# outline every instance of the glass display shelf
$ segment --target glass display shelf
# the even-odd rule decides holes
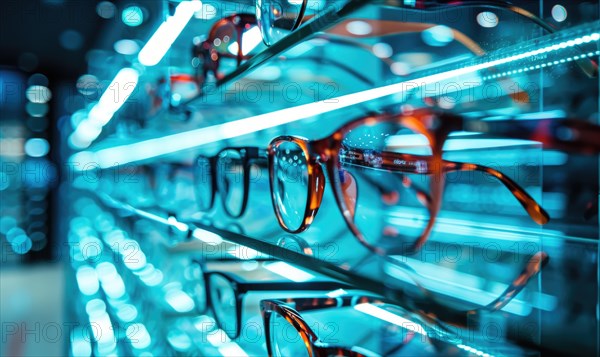
[[[265,146],[273,136],[290,133],[310,137],[314,135],[312,127],[317,124],[324,132],[332,130],[351,118],[401,103],[415,107],[431,106],[467,115],[484,116],[507,116],[539,112],[542,105],[553,116],[586,116],[586,107],[572,105],[574,93],[562,90],[556,83],[577,80],[585,92],[597,93],[596,80],[588,78],[599,53],[597,47],[600,22],[595,22],[508,45],[480,56],[469,53],[462,48],[443,56],[431,49],[423,48],[416,53],[429,58],[426,65],[416,66],[407,59],[403,63],[410,67],[410,72],[399,75],[392,72],[389,66],[371,53],[355,54],[357,50],[346,46],[319,40],[320,34],[313,34],[314,39],[296,46],[306,46],[296,58],[307,68],[314,66],[315,73],[324,73],[323,78],[300,73],[297,78],[285,78],[294,74],[293,56],[284,52],[259,66],[249,66],[242,76],[238,76],[206,95],[186,105],[191,115],[184,120],[177,115],[169,115],[150,121],[145,129],[136,130],[131,134],[111,136],[70,158],[73,163],[92,162],[102,167],[154,159],[160,156],[175,154],[182,158],[191,159],[190,153],[201,147],[209,152],[223,143]],[[362,83],[351,75],[330,70],[332,66],[321,67],[316,58],[325,58],[339,61],[339,52],[364,59],[366,67],[374,69],[364,73],[373,82]],[[281,76],[275,80],[260,77],[274,70]],[[397,36],[378,38],[386,43],[398,44]],[[282,89],[291,90],[303,92],[293,99]],[[265,88],[271,88],[269,95],[264,95]],[[349,64],[359,72],[361,67]]]
[[[170,252],[197,252],[207,259],[231,255],[241,259],[277,258],[292,264],[308,272],[314,272],[358,287],[362,290],[385,296],[388,301],[412,309],[434,313],[442,319],[461,319],[467,316],[448,316],[449,308],[465,307],[463,299],[471,299],[459,290],[448,288],[447,281],[437,287],[444,287],[445,293],[437,296],[439,302],[441,296],[444,306],[427,300],[414,299],[414,283],[407,279],[398,284],[390,284],[391,280],[397,282],[399,276],[407,276],[404,263],[409,264],[421,271],[415,259],[396,257],[399,261],[389,265],[372,256],[365,257],[359,266],[341,264],[341,254],[333,254],[329,245],[307,244],[303,237],[280,234],[273,234],[258,238],[227,230],[227,226],[231,221],[213,222],[218,226],[225,225],[225,229],[190,221],[185,223],[163,213],[151,213],[117,201],[105,195],[99,195],[100,200],[107,206],[123,212],[126,216],[132,214],[157,222],[168,227],[173,233],[167,243]],[[505,336],[494,336],[492,341],[473,338],[482,326],[502,326],[518,336],[520,329],[526,328],[525,334],[539,333],[537,322],[530,318],[544,312],[541,316],[553,317],[559,303],[565,299],[573,299],[564,291],[556,290],[556,284],[563,271],[572,264],[566,257],[561,257],[561,252],[568,248],[575,256],[587,257],[591,241],[574,237],[566,237],[559,232],[521,229],[519,233],[509,226],[502,232],[499,227],[488,229],[480,228],[479,233],[512,235],[513,240],[505,250],[531,250],[531,245],[543,244],[544,249],[553,260],[543,277],[548,287],[534,299],[518,297],[501,313],[482,314],[479,318],[468,318],[462,321],[470,323],[468,331],[453,329],[455,344],[471,342],[471,346],[482,346],[481,351],[499,354],[519,344],[527,349],[559,348],[547,340],[542,345]],[[449,278],[458,272],[438,267],[432,275],[422,275],[429,280],[427,288],[435,292],[439,277]],[[570,316],[568,311],[560,310],[562,318]],[[509,355],[527,355],[524,351],[514,352]],[[386,274],[379,273],[381,265],[385,268]],[[462,241],[470,235],[462,234]],[[499,318],[508,320],[503,323]],[[471,280],[476,276],[470,275]]]

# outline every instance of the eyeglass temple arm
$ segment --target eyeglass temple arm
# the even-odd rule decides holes
[[[547,223],[550,219],[549,215],[526,191],[510,178],[501,172],[489,167],[481,165],[469,163],[456,162],[444,160],[443,163],[444,167],[443,168],[444,173],[460,171],[476,171],[483,172],[498,179],[511,193],[519,202],[533,220],[538,224],[542,225]]]
[[[600,153],[600,126],[582,120],[574,119],[504,119],[500,120],[465,120],[463,124],[463,130],[468,131],[487,133],[500,136],[541,142],[545,147],[560,150],[584,154],[596,154]]]
[[[298,298],[276,299],[284,305],[288,306],[299,312],[326,309],[330,308],[351,307],[363,303],[378,303],[383,302],[383,300],[374,296],[369,296],[357,294],[350,294],[337,297],[326,297],[304,298]]]
[[[349,19],[342,22],[331,29],[325,34],[317,36],[322,38],[341,43],[349,43],[350,41],[328,35],[333,35],[357,38],[367,38],[391,35],[413,33],[420,33],[439,25],[436,24],[413,22],[406,22],[386,20],[360,19],[359,20],[367,23],[371,26],[372,31],[364,35],[357,35],[350,32],[347,29],[349,23],[358,19]],[[463,45],[473,53],[479,56],[484,55],[486,52],[478,43],[460,31],[450,28],[452,32],[454,39]],[[360,47],[367,49],[372,52],[372,47],[358,42]]]
[[[257,291],[327,291],[339,289],[352,289],[350,285],[344,283],[333,281],[296,282],[290,281],[265,281],[256,283],[238,282],[238,289],[240,292]]]
[[[493,301],[484,307],[468,310],[462,310],[448,306],[447,304],[441,303],[425,288],[419,282],[417,277],[418,273],[409,266],[407,271],[411,279],[416,282],[421,291],[425,292],[425,297],[413,302],[413,306],[408,309],[426,322],[435,323],[440,327],[447,329],[446,325],[451,325],[463,328],[473,329],[480,322],[480,316],[483,311],[493,312],[501,310],[521,292],[529,282],[533,278],[542,270],[549,261],[549,257],[547,253],[540,251],[530,257],[527,263],[521,272],[503,292]]]
[[[517,294],[523,290],[523,289],[531,279],[538,274],[549,261],[549,257],[547,253],[540,251],[532,256],[522,271],[499,297],[485,307],[492,311],[498,311],[508,304]]]
[[[347,150],[345,156],[340,159],[362,166],[380,168],[398,172],[421,174],[433,174],[433,160],[431,156],[408,154],[389,152],[377,152],[352,148],[351,150]],[[480,171],[498,179],[512,194],[520,203],[534,221],[539,224],[546,224],[549,220],[549,215],[527,192],[511,179],[502,173],[489,167],[475,164],[454,162],[446,160],[442,160],[442,173],[446,173],[458,171]],[[365,154],[371,155],[370,162],[365,159]]]

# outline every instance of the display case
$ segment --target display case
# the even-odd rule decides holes
[[[563,4],[541,1],[507,3],[503,1],[265,1],[286,15],[306,12],[295,29],[276,41],[266,35],[265,13],[257,21],[254,2],[162,2],[149,7],[155,21],[154,29],[133,34],[146,45],[133,55],[98,53],[112,59],[112,66],[90,67],[90,73],[107,82],[101,97],[73,115],[61,132],[69,175],[60,188],[67,204],[59,229],[66,242],[71,259],[69,292],[76,297],[68,313],[98,330],[81,328],[71,331],[71,354],[276,356],[529,355],[598,354],[598,154],[600,146],[598,79],[600,28],[598,3],[580,1]]]

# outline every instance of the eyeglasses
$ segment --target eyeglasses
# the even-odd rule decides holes
[[[317,333],[301,315],[300,312],[311,311],[325,309],[353,307],[360,311],[364,307],[367,311],[374,309],[388,316],[393,316],[407,322],[403,328],[412,328],[418,333],[424,333],[423,328],[417,323],[412,323],[413,316],[409,316],[401,309],[392,305],[384,304],[376,297],[353,295],[347,295],[342,297],[332,298],[298,298],[283,300],[267,299],[260,302],[265,332],[268,357],[309,356],[321,357],[338,356],[359,357],[378,356],[380,355],[361,346],[342,346],[328,343],[320,338]],[[388,349],[384,355],[390,355],[397,352],[408,344],[414,338],[414,332],[407,329],[404,337],[398,342],[398,338],[388,342],[383,347]],[[362,329],[368,329],[373,326],[362,326]]]
[[[244,214],[248,199],[249,185],[253,175],[258,176],[255,170],[260,170],[259,164],[262,159],[266,159],[265,151],[254,147],[239,147],[235,148],[225,148],[213,157],[198,156],[193,164],[179,163],[163,163],[155,165],[151,170],[146,169],[153,191],[156,204],[161,208],[166,210],[171,214],[179,213],[182,209],[194,213],[198,211],[208,211],[213,207],[216,191],[220,194],[224,210],[230,217],[237,218]]]
[[[407,207],[413,218],[409,226],[403,227],[402,239],[410,238],[410,251],[415,252],[427,241],[441,207],[441,200],[444,190],[444,174],[463,171],[480,171],[500,181],[519,202],[535,223],[544,224],[549,220],[548,214],[525,190],[503,173],[483,165],[442,160],[443,146],[451,132],[462,130],[497,134],[501,136],[536,140],[555,148],[573,150],[580,152],[597,152],[600,148],[600,130],[597,126],[574,120],[547,120],[534,122],[525,120],[493,121],[466,120],[454,115],[423,110],[395,115],[374,115],[355,120],[343,126],[327,138],[314,141],[292,136],[281,136],[273,139],[268,148],[270,185],[273,204],[277,218],[282,228],[291,233],[302,232],[310,226],[320,206],[325,183],[324,167],[328,174],[331,186],[339,208],[350,230],[369,249],[379,254],[386,254],[377,244],[383,233],[399,238],[396,232],[384,232],[376,226],[382,211],[389,212]],[[371,182],[393,182],[398,180],[398,176],[408,176],[415,182],[422,182],[429,190],[428,205],[411,199],[420,195],[409,194],[399,195],[400,200],[389,200],[389,195],[378,195],[367,181],[364,176],[371,176]]]
[[[216,193],[218,191],[225,211],[230,217],[237,218],[243,215],[246,209],[253,166],[267,157],[265,151],[255,147],[239,147],[235,148],[225,148],[213,157],[200,156],[195,160],[194,171],[195,182],[194,184],[199,210],[208,211],[213,207]]]
[[[340,289],[349,289],[350,285],[331,280],[318,280],[303,282],[267,280],[259,275],[259,270],[255,270],[257,274],[255,278],[242,277],[234,272],[218,271],[208,271],[205,262],[194,259],[195,271],[205,271],[197,281],[198,289],[204,289],[206,298],[204,308],[205,312],[210,307],[214,315],[217,325],[226,332],[230,338],[235,339],[240,335],[242,327],[241,323],[244,297],[249,292],[268,291],[272,292],[283,291],[330,291]],[[279,264],[275,261],[260,261],[263,267],[267,264]],[[235,265],[245,263],[241,261],[231,261]],[[200,274],[194,274],[196,278]]]
[[[393,206],[408,204],[418,212],[414,224],[417,229],[411,229],[413,241],[411,250],[417,250],[424,244],[430,234],[441,206],[441,201],[444,185],[443,174],[459,171],[478,171],[483,172],[498,180],[510,191],[536,223],[545,224],[549,218],[547,213],[525,190],[503,173],[482,165],[442,160],[442,148],[450,132],[461,127],[462,118],[447,114],[436,114],[426,111],[416,111],[412,113],[397,115],[379,115],[362,118],[346,124],[329,137],[316,141],[290,136],[283,136],[273,139],[269,146],[269,174],[273,204],[278,221],[285,230],[291,233],[301,232],[310,226],[320,206],[325,183],[324,166],[340,210],[351,231],[368,248],[380,254],[385,254],[375,243],[379,237],[367,236],[364,232],[373,232],[374,215]],[[398,176],[411,176],[429,186],[429,196],[401,193],[395,197],[382,194],[378,200],[365,177],[371,176],[370,182],[407,182]],[[402,200],[398,198],[426,198],[427,203]],[[416,137],[423,141],[415,145]]]
[[[208,74],[212,73],[216,79],[221,79],[222,75],[218,72],[222,59],[233,59],[238,67],[242,61],[252,57],[248,54],[259,44],[260,40],[256,41],[258,29],[255,15],[242,13],[229,16],[219,20],[211,27],[207,39],[194,45],[192,53],[195,59],[193,63],[198,69],[197,81],[201,85],[204,83]],[[251,35],[252,32],[256,32],[256,35]],[[244,38],[249,38],[245,43]]]

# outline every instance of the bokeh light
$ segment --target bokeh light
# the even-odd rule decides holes
[[[551,13],[554,20],[558,22],[562,22],[566,20],[568,15],[567,11],[565,7],[559,4],[552,6],[552,8]]]
[[[26,141],[24,149],[26,154],[31,157],[42,157],[48,154],[49,150],[50,150],[50,146],[47,140],[42,138],[31,138]]]
[[[82,35],[78,31],[72,30],[66,30],[61,33],[59,40],[60,43],[63,48],[74,51],[80,49],[83,45],[84,39]]]
[[[370,24],[366,22],[356,20],[358,21],[353,21],[349,22],[346,26],[347,31],[355,35],[367,35],[372,32],[372,28]]]
[[[52,95],[50,89],[44,86],[38,85],[34,85],[29,87],[26,91],[26,97],[30,102],[37,103],[46,103],[51,99]]]
[[[424,42],[430,46],[436,47],[440,47],[445,46],[451,42],[452,42],[454,38],[452,30],[448,27],[443,25],[438,25],[423,31],[421,35]]]
[[[100,95],[101,91],[99,80],[96,76],[89,74],[84,74],[78,78],[76,83],[76,87],[79,92],[85,96],[98,96],[98,100]]]
[[[118,53],[125,55],[132,55],[138,53],[140,49],[140,46],[135,41],[128,39],[122,39],[115,42],[114,47],[115,51]]]
[[[389,44],[381,42],[382,43],[378,43],[374,44],[372,48],[373,52],[377,57],[382,58],[388,58],[392,56],[393,54],[393,50],[392,48]]]
[[[105,19],[110,19],[114,17],[116,12],[116,7],[112,2],[108,1],[103,1],[97,4],[96,11],[99,16]]]
[[[142,24],[144,20],[144,16],[142,8],[138,6],[129,6],[123,10],[122,15],[122,20],[125,25],[129,26],[134,27],[138,26]]]
[[[487,11],[479,13],[476,17],[476,19],[479,25],[485,28],[492,28],[497,26],[499,22],[499,18],[498,17],[495,13]]]
[[[28,103],[27,103],[25,108],[27,113],[32,116],[37,117],[41,117],[45,116],[48,112],[49,109],[47,104],[43,103],[36,103],[30,102]]]

